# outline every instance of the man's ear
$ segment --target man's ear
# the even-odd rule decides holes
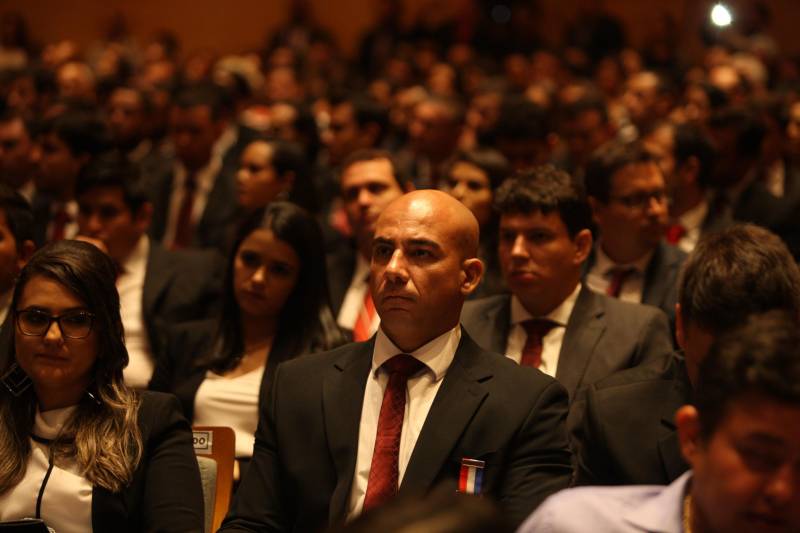
[[[694,406],[690,405],[683,405],[676,413],[675,420],[681,452],[686,461],[694,468],[701,446],[701,438],[699,414]]]
[[[576,248],[574,259],[575,264],[582,264],[587,258],[591,251],[593,243],[593,239],[591,231],[588,229],[583,229],[577,233],[573,240]]]
[[[484,266],[481,260],[476,258],[465,259],[462,266],[461,292],[465,297],[472,293],[478,286],[482,278],[484,271]]]

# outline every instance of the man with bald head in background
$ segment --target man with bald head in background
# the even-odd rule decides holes
[[[382,325],[369,341],[351,344],[326,353],[302,357],[278,366],[270,400],[257,432],[253,459],[222,529],[226,531],[308,531],[351,518],[400,494],[424,493],[437,486],[469,493],[479,493],[498,501],[510,523],[517,524],[548,495],[567,486],[571,473],[571,459],[564,428],[568,397],[560,384],[535,369],[519,367],[505,357],[480,349],[460,327],[459,316],[464,300],[479,283],[484,268],[477,256],[478,223],[462,204],[440,191],[426,190],[406,194],[388,205],[376,223],[371,262],[371,291]]]

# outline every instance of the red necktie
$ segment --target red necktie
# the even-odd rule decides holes
[[[665,237],[668,243],[675,245],[680,241],[687,232],[685,227],[679,223],[675,223],[667,227],[666,233]]]
[[[52,224],[52,230],[50,242],[54,242],[62,240],[65,238],[67,224],[73,221],[69,213],[62,207],[53,215]]]
[[[397,494],[399,478],[399,459],[400,441],[405,409],[407,380],[426,366],[409,354],[398,354],[381,365],[390,376],[383,397],[378,423],[376,437],[363,507],[366,510],[381,504]]]
[[[526,341],[522,351],[520,365],[537,368],[541,365],[541,361],[543,345],[543,338],[551,329],[557,326],[556,322],[546,319],[530,319],[520,323],[526,331],[527,335]]]
[[[187,172],[183,188],[183,197],[180,206],[176,223],[172,249],[178,249],[185,248],[191,245],[194,229],[192,221],[192,212],[195,196],[196,182],[195,174]]]
[[[369,288],[367,290],[364,299],[362,307],[358,315],[353,331],[353,340],[357,342],[368,340],[371,336],[371,328],[376,312]]]
[[[629,276],[637,271],[631,267],[615,267],[610,269],[611,279],[606,292],[607,295],[615,298],[619,297],[623,285]]]

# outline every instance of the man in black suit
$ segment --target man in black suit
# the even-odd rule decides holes
[[[684,404],[691,403],[699,365],[715,338],[744,324],[749,316],[775,309],[786,310],[797,316],[800,312],[800,272],[787,248],[777,236],[762,228],[751,225],[739,225],[708,236],[700,242],[684,265],[680,283],[677,310],[677,337],[684,354],[674,356],[666,367],[642,367],[622,372],[597,383],[587,390],[584,418],[576,435],[579,451],[577,482],[583,484],[669,484],[688,468],[680,453],[674,418],[676,410]]]
[[[612,142],[603,146],[594,153],[588,162],[585,175],[585,185],[599,233],[599,239],[586,264],[585,282],[592,290],[635,303],[642,303],[658,307],[670,317],[670,322],[674,324],[674,307],[677,300],[676,283],[681,264],[687,255],[674,246],[667,244],[663,237],[668,219],[666,183],[662,172],[651,154],[639,143]]]
[[[125,371],[126,384],[139,388],[147,388],[158,358],[170,356],[160,350],[162,329],[171,324],[208,317],[217,310],[224,262],[216,252],[189,250],[174,252],[166,250],[146,235],[152,210],[138,175],[138,168],[121,154],[111,153],[100,156],[87,165],[79,178],[77,188],[79,238],[90,241],[108,253],[118,266],[117,288],[120,294],[121,312],[130,362]]]
[[[673,349],[666,316],[656,308],[624,302],[592,292],[580,282],[582,266],[592,247],[591,210],[580,186],[566,173],[551,166],[540,166],[518,174],[504,182],[495,194],[495,209],[500,213],[498,250],[502,274],[512,294],[495,296],[466,303],[462,315],[463,326],[483,348],[504,354],[518,363],[535,366],[560,382],[574,400],[582,388],[617,371],[645,363],[664,361]],[[570,425],[578,411],[572,408]]]
[[[278,366],[268,408],[262,414],[251,464],[222,529],[226,531],[307,531],[357,515],[364,509],[375,507],[398,493],[426,492],[439,484],[447,490],[480,493],[497,500],[511,523],[518,523],[547,496],[568,484],[571,463],[564,427],[568,398],[562,386],[535,369],[519,367],[504,357],[480,349],[459,326],[460,306],[479,283],[483,268],[477,257],[478,225],[473,215],[452,197],[436,190],[408,193],[383,211],[374,233],[370,288],[382,319],[380,331],[368,342],[348,345],[330,352],[301,357]]]
[[[219,94],[211,88],[202,86],[189,89],[178,95],[170,113],[170,134],[175,150],[176,159],[172,167],[159,176],[148,178],[153,212],[149,236],[169,249],[179,249],[188,247],[214,248],[225,252],[237,212],[235,173],[238,162],[224,157],[236,140],[235,136],[222,134],[227,130]]]

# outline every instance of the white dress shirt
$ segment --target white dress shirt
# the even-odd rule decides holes
[[[370,265],[359,252],[357,255],[354,273],[349,287],[344,297],[337,321],[338,325],[344,329],[353,330],[364,303],[365,296],[369,290],[369,284],[368,279],[370,272]],[[380,318],[376,312],[370,325],[369,331],[370,335],[376,332],[380,324]]]
[[[580,282],[571,294],[555,309],[543,317],[535,317],[528,312],[516,296],[511,297],[511,327],[508,337],[505,355],[519,364],[521,360],[523,348],[527,339],[527,333],[522,325],[524,321],[535,318],[544,318],[554,322],[558,325],[554,327],[543,337],[540,370],[550,376],[555,377],[562,345],[568,321],[574,308],[581,286]]]
[[[677,243],[678,248],[690,254],[699,241],[701,235],[702,227],[709,210],[709,204],[707,200],[704,200],[696,206],[685,212],[678,218],[678,222],[685,228],[686,232]]]
[[[193,425],[204,426],[227,426],[233,428],[235,435],[235,457],[252,457],[254,444],[254,436],[258,420],[258,400],[264,369],[264,365],[242,375],[229,378],[208,371],[195,396]]]
[[[206,166],[196,172],[195,179],[195,188],[191,214],[191,221],[195,226],[201,218],[207,204],[209,194],[213,188],[218,175],[222,167],[222,160],[220,156],[214,154]],[[164,247],[171,248],[175,238],[178,219],[185,192],[184,186],[187,178],[187,169],[178,161],[174,165],[173,172],[172,189],[170,197],[167,222],[163,241]]]
[[[92,484],[80,474],[77,464],[73,461],[55,463],[45,485],[41,501],[41,519],[58,533],[84,533],[92,531]],[[26,518],[36,518],[36,503],[49,467],[49,446],[31,439],[31,451],[23,479],[15,486],[0,496],[0,521],[8,521]],[[63,426],[69,419],[76,407],[70,407],[42,412],[37,410],[34,421],[33,434],[44,439],[52,440],[57,437]]]
[[[588,287],[597,293],[606,294],[612,279],[612,271],[617,267],[635,269],[623,283],[619,295],[619,300],[635,303],[641,303],[643,294],[645,271],[653,255],[654,251],[649,252],[636,261],[626,264],[618,264],[612,261],[604,252],[601,245],[595,247],[595,262],[585,280]]]
[[[401,483],[410,458],[431,406],[446,373],[453,359],[461,337],[461,327],[457,326],[429,342],[410,354],[427,366],[425,370],[407,380],[407,390],[398,461],[399,483]],[[371,370],[366,382],[360,424],[355,472],[350,494],[347,514],[350,519],[361,513],[366,492],[376,437],[379,416],[385,390],[388,383],[388,375],[381,365],[394,356],[403,353],[379,328],[376,338],[373,353]]]
[[[129,357],[129,363],[123,371],[124,381],[130,387],[141,389],[147,388],[153,373],[155,365],[143,312],[143,290],[150,245],[148,237],[143,235],[121,266],[121,272],[116,283],[120,299],[120,311],[125,334],[125,342]]]

